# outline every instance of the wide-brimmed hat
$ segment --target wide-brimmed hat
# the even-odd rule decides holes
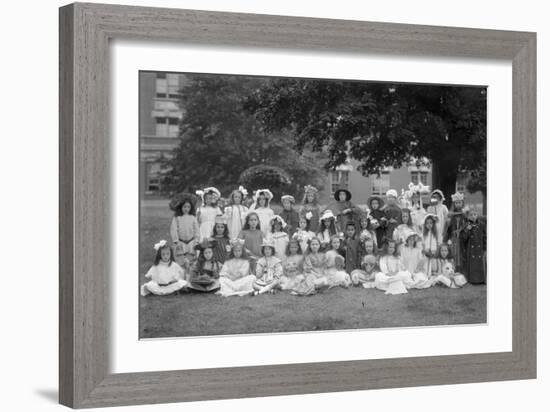
[[[389,189],[386,193],[386,197],[390,197],[391,196],[396,198],[396,199],[398,198],[398,194],[396,190],[394,189]]]
[[[285,228],[287,225],[283,218],[277,214],[270,219],[270,223],[272,226],[274,222],[277,221],[281,224],[282,228]]]
[[[340,193],[343,192],[346,194],[346,201],[347,201],[351,200],[352,196],[351,192],[349,190],[342,188],[338,189],[334,192],[334,198],[336,201],[340,201],[339,196]]]
[[[427,213],[424,217],[422,223],[424,225],[427,219],[430,218],[432,218],[436,223],[439,219],[438,216],[432,213]]]
[[[371,204],[373,200],[378,200],[379,204],[379,210],[383,207],[385,203],[383,199],[379,196],[375,195],[368,197],[367,203],[369,208],[372,209],[372,208]]]
[[[214,247],[212,242],[210,240],[206,239],[203,240],[203,241],[196,245],[195,245],[194,249],[199,251],[202,252],[206,249],[210,248],[211,249]]]
[[[268,189],[259,189],[255,191],[254,190],[254,195],[253,197],[255,202],[257,202],[258,197],[262,194],[264,194],[268,201],[270,201],[273,199],[273,195],[271,191]]]
[[[314,193],[314,194],[318,193],[318,189],[315,187],[311,185],[306,185],[304,188],[305,193]]]
[[[409,229],[410,230],[406,230],[403,237],[405,240],[406,242],[410,237],[414,236],[415,237],[419,237],[419,234],[413,230]]]
[[[460,201],[464,201],[464,194],[460,192],[457,192],[451,195],[451,197],[452,201],[455,202]]]
[[[264,247],[268,247],[272,248],[272,251],[275,252],[275,244],[273,240],[271,239],[264,239],[261,244],[260,246],[263,254],[263,249]]]
[[[220,214],[219,214],[215,216],[214,223],[217,224],[227,224],[227,219],[224,215]]]
[[[442,201],[446,200],[445,199],[445,197],[443,193],[440,189],[436,189],[431,192],[430,197],[433,197],[434,194],[438,194],[441,198]]]
[[[324,211],[320,218],[320,221],[332,218],[333,218],[334,220],[335,216],[332,211],[333,210],[328,209]]]
[[[281,198],[281,202],[285,201],[283,200],[288,200],[293,204],[295,204],[295,200],[294,196],[290,195],[283,195]]]

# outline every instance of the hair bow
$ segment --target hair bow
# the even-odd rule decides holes
[[[160,241],[154,245],[154,249],[157,251],[161,248],[166,246],[167,245],[167,241],[166,240],[162,240]]]
[[[239,186],[238,191],[242,193],[245,198],[248,194],[248,191],[243,186]]]
[[[312,212],[308,212],[305,214],[305,218],[308,220],[310,220],[313,216]]]

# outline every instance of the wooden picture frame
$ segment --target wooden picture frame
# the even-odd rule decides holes
[[[75,408],[268,396],[413,386],[536,378],[536,33],[350,21],[96,4],[76,3],[60,8],[60,321],[59,367],[60,403]],[[202,45],[215,44],[302,50],[335,50],[358,53],[364,52],[505,59],[513,64],[513,268],[513,346],[511,352],[261,366],[118,374],[109,374],[107,246],[109,154],[108,150],[109,92],[109,40],[118,38],[186,42]]]

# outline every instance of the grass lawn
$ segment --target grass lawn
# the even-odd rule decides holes
[[[300,297],[281,292],[254,297],[238,297],[224,298],[211,294],[192,293],[160,297],[156,296],[140,297],[140,338],[282,332],[323,330],[463,324],[486,323],[486,286],[468,285],[461,289],[450,289],[438,286],[423,290],[410,290],[408,294],[389,296],[378,290],[358,288],[334,288],[312,296]],[[162,239],[169,239],[168,231],[171,215],[168,207],[159,202],[142,207],[141,217],[140,268],[139,283],[145,283],[144,275],[150,266],[154,255],[152,245]]]

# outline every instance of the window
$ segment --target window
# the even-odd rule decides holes
[[[466,187],[464,183],[461,183],[457,182],[456,185],[456,192],[459,192],[464,194],[466,191]]]
[[[161,168],[160,163],[149,163],[147,166],[147,192],[158,192],[160,189],[160,178]]]
[[[390,188],[390,177],[389,172],[385,172],[383,171],[380,176],[376,176],[376,175],[372,177],[372,194],[380,196],[381,195],[385,195]]]
[[[179,75],[177,74],[167,74],[167,89],[168,97],[173,98],[178,98],[179,96]]]
[[[426,171],[412,171],[411,174],[411,182],[416,185],[420,182],[425,185],[428,185],[428,172]]]
[[[156,117],[156,137],[179,137],[179,119],[175,117]]]
[[[349,189],[349,171],[345,170],[334,170],[330,172],[330,177],[331,189],[332,193],[339,189]]]

